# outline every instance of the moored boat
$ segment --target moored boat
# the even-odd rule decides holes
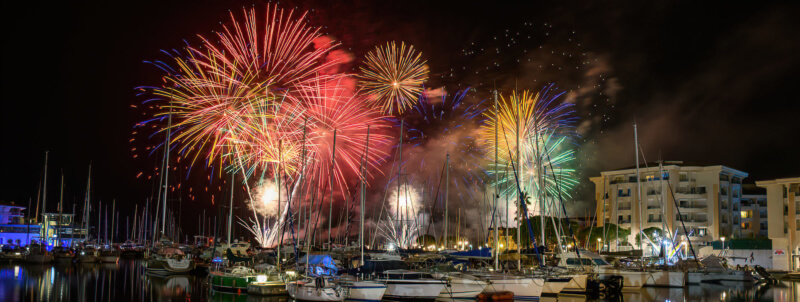
[[[162,247],[156,255],[153,256],[144,263],[145,270],[148,274],[163,275],[172,275],[187,274],[194,269],[194,264],[181,250],[171,247]]]
[[[28,249],[28,254],[24,256],[25,263],[33,263],[40,264],[49,263],[53,261],[53,256],[43,245],[39,244],[31,244]]]
[[[376,281],[381,282],[386,284],[387,288],[383,299],[404,299],[427,300],[435,300],[445,288],[447,284],[446,280],[434,277],[429,273],[417,272],[409,270],[387,270],[382,273]]]

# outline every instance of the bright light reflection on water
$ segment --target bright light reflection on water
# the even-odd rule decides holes
[[[208,288],[205,277],[193,276],[154,277],[145,275],[140,260],[122,260],[117,264],[60,264],[46,265],[10,264],[6,263],[0,264],[0,301],[112,301],[116,302],[135,301],[141,302],[150,301],[253,301],[290,302],[288,296],[280,297],[265,297],[216,293],[211,293]],[[747,286],[735,283],[713,284],[683,288],[645,288],[639,291],[623,293],[621,301],[668,301],[672,302],[693,301],[800,301],[800,283],[792,282],[782,282],[773,286]],[[540,301],[557,302],[608,301],[604,300],[588,299],[584,296],[560,296],[556,297],[543,297]]]

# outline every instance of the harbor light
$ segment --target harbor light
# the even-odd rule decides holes
[[[267,276],[265,275],[257,275],[256,279],[258,283],[263,283],[267,281]]]

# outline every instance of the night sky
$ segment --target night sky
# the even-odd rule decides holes
[[[516,88],[537,90],[553,81],[575,106],[579,116],[576,166],[581,182],[568,206],[578,215],[590,210],[592,186],[587,178],[603,171],[633,164],[633,118],[637,120],[646,160],[681,160],[725,165],[750,173],[749,181],[800,175],[800,104],[795,90],[800,80],[800,41],[798,37],[800,4],[763,2],[721,3],[622,1],[512,4],[412,1],[300,1],[279,2],[284,9],[298,4],[302,10],[310,10],[311,24],[322,26],[358,59],[375,46],[392,40],[409,42],[422,52],[431,70],[430,88],[444,87],[449,93],[470,86],[477,91],[474,98],[481,99],[495,86],[506,92]],[[67,206],[84,197],[88,164],[92,162],[93,197],[106,202],[116,199],[122,218],[151,195],[153,183],[136,177],[139,172],[151,170],[160,155],[132,157],[131,148],[144,142],[131,142],[133,126],[146,118],[140,108],[131,108],[145,100],[135,95],[134,87],[159,84],[161,73],[144,60],[165,60],[159,50],[183,47],[183,41],[197,42],[196,34],[209,35],[229,20],[228,9],[238,13],[242,7],[265,7],[262,1],[139,1],[127,3],[5,3],[2,96],[2,185],[0,200],[26,205],[31,197],[34,201],[43,170],[45,149],[50,151],[47,210],[55,212],[60,171],[64,171]],[[213,210],[209,201],[199,199],[191,203],[184,200],[185,219],[194,220],[202,209]],[[207,172],[196,167],[186,186],[201,189]],[[191,233],[198,223],[192,221],[185,226]]]

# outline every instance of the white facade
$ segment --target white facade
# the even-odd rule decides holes
[[[755,185],[767,189],[768,236],[772,240],[773,258],[773,268],[777,270],[796,270],[800,269],[800,203],[800,177],[761,181],[757,181]]]
[[[598,221],[598,228],[605,223],[613,223],[631,230],[631,234],[626,241],[634,246],[640,230],[655,227],[665,230],[676,230],[685,240],[684,225],[689,239],[696,246],[706,245],[723,237],[733,238],[742,236],[740,204],[742,181],[749,174],[725,166],[685,164],[679,161],[664,161],[660,167],[658,163],[640,164],[641,200],[638,193],[635,167],[611,171],[601,172],[601,176],[590,178],[595,183],[598,217],[604,217]],[[610,242],[608,247],[611,251],[631,249],[620,246],[620,242]]]

